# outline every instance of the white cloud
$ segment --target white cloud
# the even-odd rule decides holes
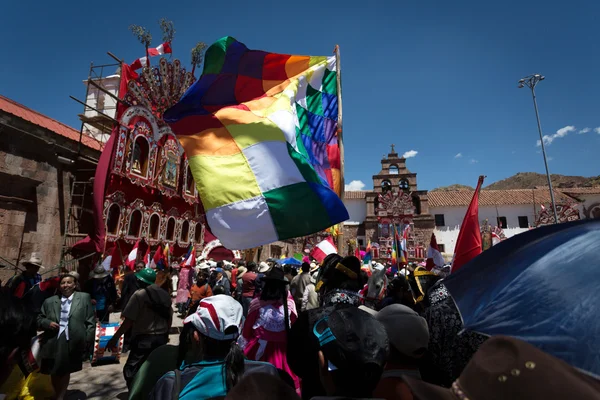
[[[473,164],[478,163],[478,160],[474,159],[470,159],[469,162],[469,163]]]
[[[410,158],[415,157],[418,153],[419,152],[414,150],[410,150],[406,152],[405,152],[402,157],[405,158]]]
[[[576,128],[573,126],[566,126],[556,131],[556,133],[552,135],[545,135],[543,136],[544,144],[546,145],[550,145],[555,139],[565,137],[568,133],[576,131]],[[541,147],[541,142],[538,140],[536,145]]]
[[[365,184],[365,183],[359,180],[354,180],[350,182],[351,183],[345,185],[345,191],[356,191],[363,190],[366,185]]]
[[[463,157],[462,153],[458,152],[460,153],[458,153],[454,156],[455,160],[457,158],[461,158]]]
[[[594,132],[598,134],[600,134],[600,127],[596,127],[595,129],[594,127]]]
[[[588,133],[592,130],[588,127],[582,129],[577,132],[579,134],[583,134]]]

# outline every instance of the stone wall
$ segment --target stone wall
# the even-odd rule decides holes
[[[0,278],[3,282],[15,273],[14,268],[6,267],[9,263],[16,264],[20,259],[28,258],[32,252],[40,253],[47,272],[61,260],[63,240],[70,201],[71,182],[75,178],[78,164],[68,165],[61,164],[58,160],[57,154],[71,159],[76,158],[77,143],[8,114],[1,113],[0,118],[0,256],[9,262],[1,260]],[[93,175],[94,166],[86,163],[85,180]]]

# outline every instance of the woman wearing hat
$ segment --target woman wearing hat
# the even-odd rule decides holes
[[[284,273],[282,269],[274,267],[263,278],[265,283],[260,298],[256,298],[251,302],[247,318],[242,331],[242,336],[239,342],[244,349],[244,353],[248,359],[267,362],[288,373],[294,379],[295,387],[299,392],[300,386],[299,379],[295,376],[288,365],[286,354],[287,350],[288,330],[297,318],[296,304],[287,289],[288,280],[284,278]]]
[[[52,383],[57,399],[64,399],[70,379],[70,374],[82,370],[82,355],[93,342],[96,323],[93,306],[89,294],[75,291],[77,284],[76,278],[70,274],[61,276],[59,286],[60,294],[52,297],[44,301],[38,320],[38,328],[44,331],[41,341],[41,373],[50,375]]]
[[[28,291],[42,280],[40,274],[38,273],[40,269],[44,269],[41,258],[38,253],[32,253],[30,258],[21,262],[22,265],[25,269],[25,271],[8,281],[7,286],[9,286],[11,295],[18,298],[22,298]]]
[[[85,284],[84,291],[90,295],[95,306],[97,319],[102,323],[108,323],[109,321],[110,312],[117,299],[117,293],[114,281],[109,272],[105,270],[103,266],[99,263],[90,274],[90,279]]]

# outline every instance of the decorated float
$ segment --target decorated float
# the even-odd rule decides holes
[[[73,246],[73,251],[81,253],[93,251],[106,256],[112,253],[114,264],[122,265],[132,249],[137,246],[137,260],[142,259],[147,252],[168,246],[170,261],[177,261],[193,247],[204,258],[219,260],[231,260],[239,257],[239,253],[224,248],[219,241],[206,227],[204,212],[184,149],[168,125],[163,120],[163,113],[178,101],[195,80],[193,72],[187,72],[178,59],[167,60],[164,56],[150,67],[147,56],[140,66],[140,58],[130,66],[122,62],[116,75],[87,80],[88,94],[85,113],[81,117],[83,122],[96,126],[99,116],[113,125],[96,170],[94,185],[94,208],[96,229],[88,237]],[[103,99],[111,97],[117,104],[112,115],[107,115]],[[198,47],[192,51],[192,60],[196,50],[196,66],[199,62]],[[157,49],[171,49],[170,43],[164,43]],[[92,85],[96,94],[90,97]],[[111,93],[109,86],[118,88]],[[115,255],[120,259],[115,263]],[[95,115],[91,118],[89,110]]]

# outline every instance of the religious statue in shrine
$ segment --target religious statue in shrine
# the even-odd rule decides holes
[[[141,163],[142,150],[138,142],[136,141],[133,146],[133,151],[132,166],[131,170],[136,173],[138,174],[142,174]]]

